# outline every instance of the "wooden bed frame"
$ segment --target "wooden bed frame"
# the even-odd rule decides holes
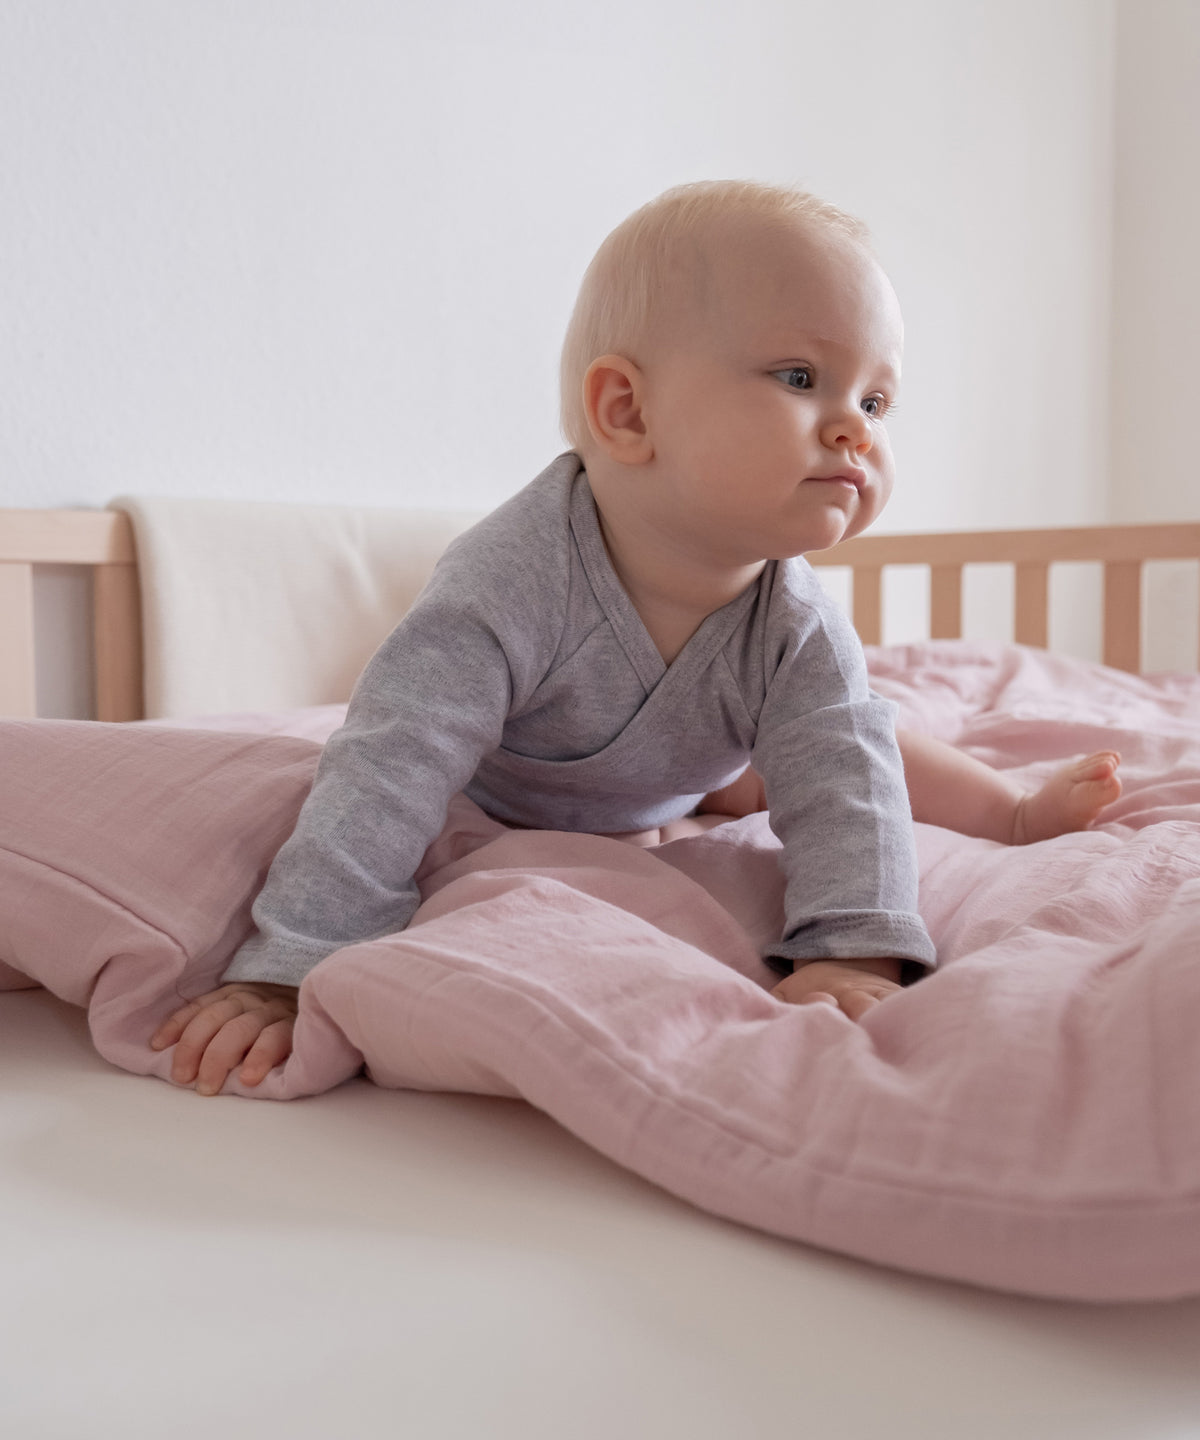
[[[1200,560],[1200,524],[1163,525],[865,536],[808,556],[810,563],[851,568],[853,621],[864,644],[878,644],[882,638],[882,576],[887,566],[920,565],[930,569],[930,636],[939,640],[961,636],[963,566],[1002,563],[1015,567],[1015,641],[1044,648],[1048,642],[1049,567],[1056,562],[1100,562],[1103,566],[1103,660],[1108,665],[1138,673],[1141,667],[1142,566],[1150,560]],[[33,569],[35,565],[87,566],[92,570],[94,593],[95,711],[99,720],[127,721],[143,718],[141,625],[136,552],[129,518],[118,512],[74,510],[0,510],[0,716],[35,716]]]

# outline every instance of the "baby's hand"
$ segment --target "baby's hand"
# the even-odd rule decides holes
[[[783,979],[771,992],[777,998],[790,1003],[826,1002],[836,1005],[852,1020],[857,1021],[875,1004],[900,990],[900,961],[891,959],[799,961],[793,974]]]
[[[229,1074],[241,1064],[239,1080],[253,1087],[290,1054],[298,999],[298,987],[261,982],[234,982],[195,999],[171,1015],[150,1039],[151,1049],[160,1050],[176,1045],[171,1070],[172,1081],[189,1086],[193,1081],[198,1094],[214,1095],[221,1089]]]

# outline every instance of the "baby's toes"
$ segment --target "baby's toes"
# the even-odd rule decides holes
[[[1104,751],[1090,755],[1065,768],[1063,775],[1073,782],[1100,781],[1114,778],[1120,763],[1120,754],[1112,751]]]
[[[1018,808],[1014,821],[1013,843],[1026,844],[1087,828],[1121,794],[1121,783],[1116,774],[1119,758],[1115,752],[1101,752],[1065,766],[1046,781],[1040,790],[1025,797]]]
[[[1122,783],[1117,773],[1121,757],[1117,752],[1107,751],[1089,757],[1081,763],[1081,781],[1088,787],[1099,808],[1111,803],[1121,795]]]
[[[1100,812],[1120,796],[1122,787],[1114,765],[1095,766],[1083,777],[1072,780],[1065,798],[1067,811],[1070,817],[1080,827],[1090,824]]]

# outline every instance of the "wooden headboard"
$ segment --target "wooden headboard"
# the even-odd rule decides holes
[[[1200,560],[1200,523],[1058,529],[863,536],[807,557],[813,565],[851,568],[853,621],[864,644],[882,642],[882,576],[887,566],[922,565],[930,570],[930,636],[938,640],[962,635],[963,566],[982,563],[1012,565],[1015,572],[1014,637],[1018,643],[1045,647],[1049,628],[1049,569],[1056,562],[1099,562],[1103,568],[1103,660],[1109,665],[1137,673],[1141,667],[1142,566],[1147,560]],[[60,510],[0,510],[0,716],[35,715],[33,567],[39,563],[90,567],[94,583],[95,711],[98,720],[125,721],[143,717],[141,627],[135,544],[127,516],[116,512]]]

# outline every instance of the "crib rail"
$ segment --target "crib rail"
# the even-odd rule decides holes
[[[93,579],[93,640],[95,660],[95,704],[97,719],[116,721],[136,719],[143,715],[141,626],[135,546],[128,517],[118,512],[11,510],[0,512],[0,716],[33,717],[36,713],[33,596],[33,566],[61,564],[91,567]]]
[[[1014,637],[1019,643],[1045,647],[1049,635],[1049,573],[1053,563],[1082,561],[1099,562],[1104,572],[1103,657],[1107,664],[1134,672],[1141,668],[1142,565],[1151,560],[1193,560],[1200,563],[1200,523],[1044,530],[865,536],[807,557],[815,565],[847,566],[853,574],[852,614],[864,643],[881,643],[884,570],[893,565],[922,565],[930,570],[930,635],[936,639],[961,637],[964,566],[1007,563],[1015,569]],[[143,716],[141,619],[135,546],[129,519],[118,511],[0,510],[0,716],[33,716],[36,712],[32,567],[51,563],[91,567],[94,583],[95,714],[101,720],[132,720]]]
[[[963,567],[972,563],[1007,564],[1014,568],[1014,638],[1018,643],[1045,648],[1049,636],[1049,569],[1056,562],[1099,562],[1103,567],[1103,661],[1107,665],[1133,672],[1140,672],[1143,564],[1152,560],[1200,560],[1200,524],[1067,528],[1054,530],[863,536],[806,557],[811,564],[850,567],[852,574],[852,615],[862,642],[875,645],[882,642],[883,572],[890,565],[923,565],[930,571],[930,634],[932,639],[954,639],[962,636]]]

